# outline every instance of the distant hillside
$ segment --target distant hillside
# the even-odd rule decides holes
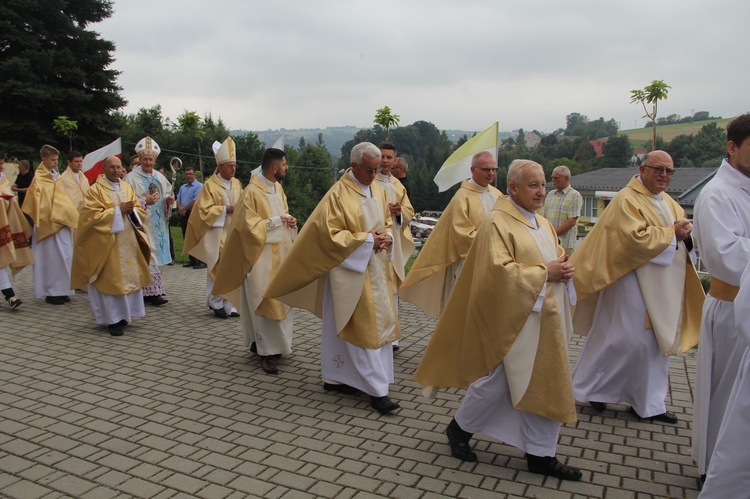
[[[686,134],[696,134],[704,126],[711,123],[717,123],[720,128],[724,129],[733,118],[723,118],[725,119],[697,121],[692,123],[686,123],[669,125],[657,126],[657,136],[661,136],[665,142],[670,142],[675,136]],[[622,130],[617,133],[628,136],[631,144],[636,149],[643,149],[646,143],[651,140],[651,127],[647,128],[640,128],[628,130]]]
[[[362,127],[350,126],[341,127],[333,127],[310,129],[288,129],[253,131],[267,147],[272,146],[283,133],[286,145],[297,147],[302,137],[308,143],[316,143],[321,132],[327,149],[335,161],[340,157],[342,147],[347,141],[351,140]],[[455,143],[464,135],[471,139],[475,131],[445,130],[448,139]],[[511,132],[499,132],[501,141],[511,136]],[[247,130],[232,130],[230,134],[239,135],[246,134]]]

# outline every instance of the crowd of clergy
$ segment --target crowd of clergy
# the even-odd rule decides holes
[[[470,438],[480,432],[524,451],[529,471],[568,480],[581,480],[583,472],[558,460],[556,450],[561,424],[577,422],[576,400],[602,416],[614,416],[612,405],[623,407],[640,420],[676,425],[680,419],[667,409],[669,359],[699,345],[694,407],[693,454],[703,486],[701,497],[742,497],[750,490],[750,452],[743,442],[749,428],[750,390],[750,113],[733,120],[727,127],[727,157],[696,201],[694,222],[687,221],[683,208],[665,192],[677,171],[670,155],[659,150],[646,154],[637,173],[613,199],[585,239],[575,237],[582,196],[570,186],[570,170],[555,167],[549,194],[542,165],[529,160],[514,160],[507,169],[507,196],[492,186],[499,167],[491,150],[473,154],[470,169],[407,273],[407,263],[416,249],[409,225],[415,213],[408,197],[407,166],[392,143],[359,143],[351,150],[350,167],[322,198],[299,233],[281,184],[288,168],[284,150],[268,148],[245,189],[235,177],[237,161],[233,138],[214,143],[215,173],[189,195],[176,196],[185,231],[184,252],[206,268],[205,304],[220,320],[239,316],[244,344],[258,356],[263,372],[277,375],[281,358],[292,354],[294,308],[306,309],[322,319],[320,364],[324,390],[349,395],[366,394],[373,409],[385,415],[401,408],[388,394],[394,379],[394,356],[401,334],[398,316],[399,300],[410,301],[438,322],[414,376],[429,400],[443,388],[466,388],[462,402],[445,430],[452,456],[464,461],[477,461]],[[95,320],[117,337],[134,318],[145,316],[145,305],[162,306],[168,302],[161,267],[171,261],[168,221],[175,198],[171,182],[154,168],[161,149],[147,136],[136,144],[137,163],[127,175],[118,156],[108,157],[92,185],[81,171],[81,154],[71,154],[66,171],[58,173],[58,150],[45,144],[40,151],[41,163],[30,183],[11,185],[0,171],[0,288],[12,312],[23,303],[14,293],[8,275],[32,264],[35,298],[63,306],[77,290],[86,291]],[[569,368],[568,344],[574,332],[587,337],[571,372]],[[694,265],[696,246],[712,282],[706,298]]]

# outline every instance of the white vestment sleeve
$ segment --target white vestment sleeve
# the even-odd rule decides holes
[[[224,207],[221,214],[217,219],[212,225],[212,227],[224,227],[227,215],[226,207]]]
[[[734,314],[736,326],[739,332],[742,336],[747,344],[750,345],[750,265],[748,265],[742,275],[740,283],[740,289],[734,301]]]
[[[267,230],[271,230],[282,226],[284,224],[283,223],[280,216],[272,216],[274,217],[269,218],[267,222]]]
[[[668,266],[672,264],[677,250],[676,242],[677,244],[676,238],[673,237],[672,243],[661,253],[652,259],[648,262],[651,263],[662,266]]]
[[[364,242],[340,264],[341,267],[361,273],[364,273],[369,262],[374,245],[374,238],[372,234],[368,234],[366,241]]]

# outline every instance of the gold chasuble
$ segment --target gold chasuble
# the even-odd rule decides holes
[[[413,238],[411,234],[410,223],[414,215],[414,210],[408,197],[405,188],[401,182],[392,175],[386,176],[378,174],[375,181],[385,190],[388,202],[393,203],[398,202],[401,206],[401,225],[397,225],[397,217],[392,216],[393,226],[392,268],[398,278],[393,280],[397,289],[405,279],[405,266],[414,250],[415,246]]]
[[[9,266],[14,275],[25,267],[34,263],[29,243],[33,230],[24,216],[18,204],[17,198],[13,194],[6,176],[0,178],[0,197],[0,213],[0,268]]]
[[[196,200],[189,218],[184,243],[183,252],[191,255],[207,264],[209,275],[214,275],[214,268],[220,256],[233,216],[227,212],[223,227],[214,227],[227,206],[235,205],[242,194],[242,185],[235,177],[231,179],[228,190],[217,172],[205,182]],[[221,230],[210,231],[213,227]]]
[[[490,184],[486,191],[481,187],[471,182],[464,180],[431,233],[412,266],[406,279],[399,292],[400,298],[417,305],[433,318],[438,319],[447,301],[454,279],[451,267],[466,258],[479,228],[498,198],[504,195]]]
[[[83,206],[85,194],[89,190],[90,186],[87,177],[80,171],[77,179],[71,168],[67,168],[60,176],[59,180],[60,184],[63,188],[75,207],[80,212]]]
[[[514,408],[564,423],[576,422],[576,417],[567,352],[568,335],[572,328],[569,303],[564,283],[547,282],[546,263],[564,254],[551,223],[539,215],[535,216],[538,229],[506,198],[500,197],[491,213],[483,223],[465,260],[463,268],[413,379],[427,388],[465,388],[494,369],[503,361]],[[540,313],[533,310],[543,289],[545,290]]]
[[[388,269],[388,251],[372,252],[366,271],[361,273],[338,266],[367,239],[369,231],[374,229],[391,230],[392,224],[385,191],[374,182],[371,186],[372,198],[368,198],[348,171],[333,185],[311,214],[293,245],[289,254],[272,280],[265,294],[265,298],[276,298],[292,306],[305,309],[322,318],[326,281],[330,286],[334,305],[336,330],[339,338],[360,348],[377,349],[400,338],[400,334],[392,292],[392,273]]]
[[[135,228],[127,215],[121,215],[124,230],[115,234],[111,233],[115,216],[115,207],[124,202],[131,201],[135,202],[135,211],[143,224],[147,213],[140,207],[139,200],[130,184],[120,181],[120,191],[116,191],[103,175],[99,175],[96,181],[87,193],[81,213],[71,271],[71,289],[85,289],[89,283],[100,292],[107,295],[122,296],[132,293],[151,283],[151,275],[149,270],[150,248],[147,233],[144,227]]]
[[[280,183],[274,183],[274,193],[258,174],[253,176],[240,197],[225,240],[223,249],[217,265],[212,294],[220,295],[234,304],[240,304],[240,288],[250,273],[252,295],[250,299],[250,307],[256,314],[272,320],[284,320],[290,310],[289,306],[275,299],[262,298],[272,276],[276,274],[291,247],[292,240],[296,235],[296,230],[284,226],[268,230],[268,220],[276,216],[283,216],[289,212],[286,196]]]
[[[50,170],[43,166],[38,168],[26,194],[22,208],[23,212],[29,215],[38,229],[35,241],[41,241],[54,235],[66,226],[75,229],[78,224],[79,213],[60,183],[54,181]]]
[[[675,240],[674,221],[684,219],[684,210],[667,193],[661,193],[661,202],[635,176],[612,200],[600,217],[593,229],[574,252],[570,262],[576,269],[573,279],[578,298],[574,319],[574,327],[577,334],[586,335],[592,324],[600,291],[631,271],[635,271],[647,310],[643,327],[653,329],[661,351],[665,355],[679,354],[698,344],[703,301],[705,297],[700,281],[683,242],[678,244],[674,262],[669,266],[661,266],[648,262],[664,251]]]

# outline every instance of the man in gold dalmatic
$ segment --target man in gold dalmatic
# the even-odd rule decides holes
[[[501,192],[491,185],[497,175],[497,165],[492,153],[484,151],[473,155],[471,167],[471,178],[462,182],[460,187],[440,217],[438,222],[417,257],[399,292],[401,298],[417,305],[433,318],[438,319],[446,303],[466,257],[482,222],[492,209],[498,197],[502,196]]]
[[[241,310],[242,333],[245,345],[260,356],[262,369],[269,374],[278,374],[277,360],[283,355],[289,355],[292,349],[293,319],[289,306],[277,300],[262,298],[269,283],[288,254],[297,231],[297,220],[290,215],[286,197],[280,182],[285,178],[287,169],[286,154],[281,149],[269,148],[264,151],[261,162],[261,172],[252,176],[249,184],[242,193],[230,226],[218,264],[212,294],[225,296],[233,303],[238,303]]]
[[[41,163],[26,193],[22,210],[32,218],[34,222],[32,253],[34,258],[33,275],[35,294],[37,299],[44,297],[47,304],[62,305],[70,301],[69,297],[75,293],[70,289],[71,277],[70,273],[74,243],[72,231],[77,227],[79,215],[76,208],[59,181],[58,165],[59,151],[50,145],[45,145],[40,149]]]
[[[529,471],[569,480],[579,480],[582,475],[578,469],[564,465],[555,456],[561,423],[572,423],[577,420],[569,373],[567,344],[572,331],[570,304],[574,295],[570,281],[574,272],[550,222],[535,213],[542,205],[545,195],[545,176],[540,164],[528,160],[514,160],[508,170],[508,198],[501,197],[478,231],[447,304],[414,377],[425,389],[425,395],[432,396],[439,387],[469,388],[446,432],[453,456],[465,461],[477,461],[477,456],[468,444],[474,432],[481,432],[525,451]]]
[[[286,259],[266,291],[265,298],[277,298],[290,305],[306,309],[322,318],[321,361],[324,389],[348,393],[360,391],[370,395],[371,406],[380,413],[390,413],[400,406],[389,398],[389,384],[394,382],[392,343],[401,337],[396,315],[388,250],[392,244],[392,220],[385,191],[373,183],[380,164],[380,150],[368,141],[354,146],[350,158],[351,166],[323,198],[310,216]]]
[[[231,301],[212,293],[216,264],[219,260],[235,210],[235,206],[242,193],[241,183],[235,178],[236,168],[236,150],[234,141],[230,136],[222,143],[214,142],[213,148],[217,166],[216,173],[207,180],[195,201],[188,221],[183,250],[207,265],[206,291],[206,303],[216,317],[223,319],[240,316]]]
[[[16,296],[11,284],[7,271],[9,270],[15,275],[27,266],[33,263],[29,240],[32,234],[32,228],[22,213],[7,177],[4,172],[4,157],[0,157],[0,291],[10,306],[11,311],[15,310],[22,304],[22,300]]]
[[[398,312],[398,289],[405,279],[405,267],[414,250],[415,246],[409,225],[414,215],[414,211],[404,186],[390,171],[396,162],[396,146],[389,142],[382,142],[378,146],[381,152],[381,160],[379,172],[375,180],[378,185],[386,191],[394,235],[393,246],[391,256],[391,269],[393,273],[392,279],[395,286],[393,290],[396,307]],[[398,342],[394,342],[393,346],[394,352],[399,349]]]
[[[135,317],[145,316],[142,288],[152,282],[149,269],[150,249],[147,233],[142,223],[146,215],[132,186],[120,180],[119,172],[122,166],[119,157],[111,156],[106,158],[103,164],[104,175],[100,175],[86,194],[80,218],[73,261],[71,287],[87,289],[92,310],[97,324],[107,325],[112,336],[122,336],[124,327]]]
[[[675,173],[672,159],[666,152],[656,150],[645,156],[639,172],[612,200],[591,231],[573,254],[570,261],[577,269],[574,281],[579,300],[574,319],[575,333],[588,335],[572,373],[575,400],[588,403],[598,412],[605,411],[607,403],[628,404],[630,411],[643,418],[675,425],[678,416],[666,410],[665,401],[668,389],[669,356],[684,352],[697,344],[704,294],[686,246],[691,243],[692,224],[686,220],[684,210],[665,191]]]

